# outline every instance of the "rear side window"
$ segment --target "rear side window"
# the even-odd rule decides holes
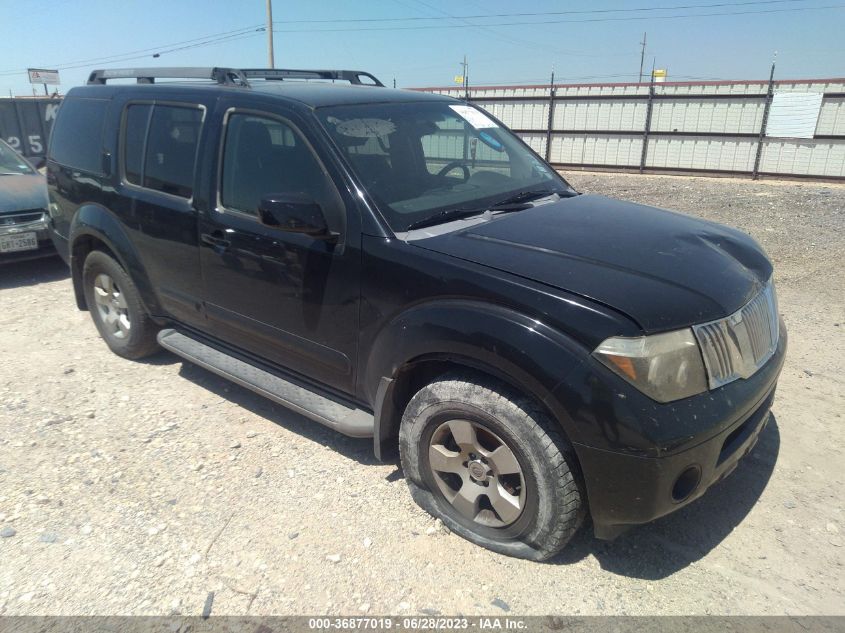
[[[56,126],[52,133],[50,145],[50,157],[61,165],[98,174],[102,174],[102,133],[108,105],[108,100],[80,98],[71,97],[64,100],[59,110]]]
[[[204,112],[198,107],[169,105],[130,104],[126,109],[124,121],[123,150],[124,176],[127,182],[153,190],[189,199],[193,193],[193,181],[198,144]]]
[[[128,182],[140,186],[142,182],[144,150],[149,120],[152,109],[152,105],[142,104],[134,104],[127,107],[125,119],[123,150],[124,168],[125,177]]]

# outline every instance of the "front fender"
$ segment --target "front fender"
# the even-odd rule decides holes
[[[392,379],[405,367],[420,360],[452,360],[493,374],[547,405],[572,441],[578,441],[577,430],[562,407],[546,400],[557,385],[586,358],[589,351],[561,332],[539,321],[504,306],[469,300],[437,300],[412,307],[393,318],[378,334],[364,366],[364,390],[368,401],[374,403],[377,411],[383,406],[379,401],[387,391],[384,379]]]
[[[81,206],[75,214],[70,226],[69,243],[70,265],[77,302],[81,309],[86,309],[82,287],[82,271],[84,259],[89,249],[79,247],[90,240],[104,244],[111,254],[129,274],[138,289],[147,311],[152,314],[163,314],[145,269],[124,224],[108,209],[100,205],[89,204]]]

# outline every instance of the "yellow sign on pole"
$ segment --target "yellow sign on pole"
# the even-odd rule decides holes
[[[464,77],[461,75],[456,75],[454,78],[454,82],[459,85],[463,85],[464,81]]]
[[[653,78],[655,82],[665,82],[667,75],[667,69],[655,69],[653,72]]]

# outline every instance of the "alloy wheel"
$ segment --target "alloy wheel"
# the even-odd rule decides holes
[[[486,427],[468,420],[456,419],[442,423],[432,434],[428,451],[429,463],[435,481],[441,493],[457,512],[467,519],[488,527],[501,528],[512,524],[519,518],[525,505],[526,493],[523,471],[515,454],[500,437]]]
[[[131,326],[126,299],[118,286],[110,275],[103,273],[99,273],[94,280],[94,296],[100,318],[110,335],[118,339],[124,339],[129,336]]]

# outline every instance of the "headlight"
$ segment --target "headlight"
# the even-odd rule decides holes
[[[593,353],[597,359],[651,398],[660,402],[669,402],[704,392],[708,389],[708,379],[698,344],[692,330],[688,329],[636,338],[613,337],[604,341]]]

